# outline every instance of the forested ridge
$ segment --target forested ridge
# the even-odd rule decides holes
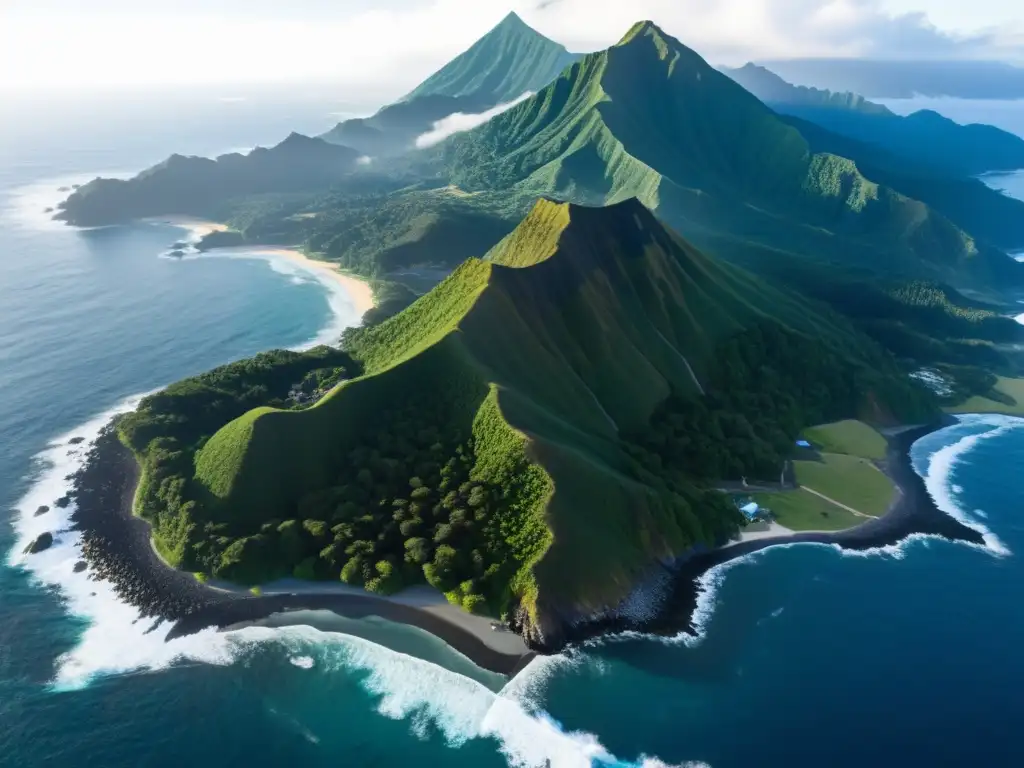
[[[554,600],[595,606],[620,599],[626,583],[657,559],[729,539],[742,521],[729,499],[709,489],[716,480],[775,475],[800,429],[814,423],[854,415],[881,422],[928,419],[935,413],[932,396],[904,376],[890,357],[843,321],[696,251],[666,229],[635,200],[596,210],[542,201],[488,261],[471,260],[411,307],[380,324],[346,334],[346,351],[323,348],[306,353],[270,353],[180,383],[145,402],[119,426],[145,467],[138,512],[151,521],[159,550],[176,566],[252,585],[284,576],[341,581],[384,594],[421,581],[433,585],[466,610],[509,615],[515,610],[537,623]]]

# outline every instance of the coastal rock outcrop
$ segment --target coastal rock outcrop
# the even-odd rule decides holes
[[[85,441],[85,437],[77,436],[70,439],[69,442],[70,445],[77,445],[82,443]]]
[[[66,494],[54,502],[57,507],[62,509],[66,508],[70,505],[71,501],[71,494]]]
[[[50,507],[46,505],[42,505],[37,508],[34,514],[35,517],[37,517],[47,513],[50,511]]]
[[[74,573],[80,573],[84,571],[88,568],[87,561],[81,560],[74,565],[73,570]]]
[[[44,532],[37,537],[25,548],[24,552],[27,554],[36,554],[50,548],[53,543],[53,535],[49,532]]]

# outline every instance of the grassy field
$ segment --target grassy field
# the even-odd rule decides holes
[[[995,389],[999,393],[1007,396],[1016,402],[1012,405],[1008,403],[981,396],[975,396],[955,406],[945,409],[950,413],[999,413],[1020,416],[1024,416],[1024,378],[1015,378],[999,377]]]
[[[822,461],[796,461],[794,465],[797,481],[800,485],[814,490],[840,503],[848,506],[866,515],[879,516],[887,511],[894,494],[895,487],[891,480],[867,460],[857,457],[840,454],[822,454]]]
[[[887,444],[885,439],[876,431],[865,423],[855,420],[846,420],[829,424],[820,425],[806,429],[804,437],[825,453],[844,454],[863,458],[880,460],[885,457]]]
[[[861,518],[814,495],[800,489],[779,493],[754,494],[752,498],[761,506],[771,511],[776,521],[780,524],[794,531],[825,530],[829,531],[848,529],[864,522],[866,518]]]

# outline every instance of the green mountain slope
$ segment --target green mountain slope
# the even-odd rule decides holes
[[[397,155],[414,149],[416,138],[430,130],[435,122],[455,113],[477,114],[513,100],[525,93],[536,91],[555,79],[562,70],[578,58],[525,24],[515,13],[511,13],[493,29],[398,102],[384,107],[372,116],[343,121],[321,136],[326,141],[352,147],[372,157]]]
[[[363,367],[362,375],[342,384],[305,411],[257,408],[225,425],[198,450],[185,495],[168,502],[155,491],[141,501],[165,552],[181,552],[180,565],[245,582],[292,573],[310,578],[336,578],[383,592],[424,578],[468,610],[516,611],[524,633],[541,646],[557,647],[564,624],[615,607],[654,563],[727,538],[738,526],[737,511],[724,497],[706,489],[713,479],[774,476],[797,433],[808,424],[855,416],[883,422],[931,415],[930,399],[895,368],[891,360],[837,316],[700,252],[666,229],[637,200],[592,210],[544,201],[485,260],[471,259],[401,314],[352,336],[350,352]],[[175,456],[173,445],[147,432],[155,449]]]
[[[840,135],[877,145],[904,160],[919,164],[929,169],[959,176],[969,176],[991,171],[1024,168],[1024,139],[989,125],[961,125],[931,110],[922,110],[903,117],[852,93],[839,93],[792,85],[765,68],[749,64],[741,68],[723,71],[746,89],[777,111],[812,122]]]
[[[977,239],[1012,252],[1024,248],[1024,202],[1008,196],[975,178],[958,175],[894,153],[877,144],[871,144],[833,132],[814,122],[791,115],[783,115],[783,119],[798,130],[814,152],[839,155],[853,160],[864,175],[909,197],[923,202]]]
[[[395,155],[414,150],[417,137],[431,130],[435,122],[455,113],[473,114],[483,112],[496,105],[488,98],[474,95],[456,96],[429,94],[386,106],[370,117],[364,118],[355,118],[340,122],[320,138],[328,142],[352,147],[371,157]]]
[[[977,246],[967,235],[925,205],[865,179],[851,160],[827,154],[814,154],[802,136],[756,98],[650,22],[637,24],[616,47],[584,57],[543,91],[477,129],[450,139],[437,150],[438,171],[466,190],[503,189],[523,196],[549,195],[587,204],[599,204],[636,196],[700,246],[751,265],[773,250],[909,276],[940,279],[955,285],[985,289],[1021,283],[1024,268],[990,248]]]
[[[359,153],[351,149],[294,133],[273,148],[258,147],[245,155],[236,153],[224,155],[214,159],[176,155],[128,180],[96,179],[81,187],[62,203],[57,218],[82,226],[96,226],[122,222],[135,218],[171,214],[211,215],[211,211],[229,199],[263,193],[284,193],[307,192],[326,189],[356,169]]]
[[[511,101],[528,91],[536,91],[548,84],[567,66],[578,58],[559,44],[547,38],[526,24],[513,12],[503,19],[499,24],[467,50],[430,77],[405,97],[404,102],[427,96],[470,97],[493,105]]]

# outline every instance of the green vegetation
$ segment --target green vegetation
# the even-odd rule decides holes
[[[194,475],[180,494],[151,494],[158,546],[182,566],[251,585],[289,574],[303,578],[338,579],[384,593],[425,580],[467,610],[502,614],[518,608],[540,632],[561,610],[588,612],[619,601],[652,562],[729,539],[742,521],[727,496],[707,490],[710,480],[777,472],[796,435],[808,424],[854,416],[880,421],[929,418],[935,411],[930,397],[901,374],[891,359],[842,319],[695,250],[634,201],[596,210],[544,201],[483,260],[470,259],[430,292],[387,321],[347,333],[346,348],[363,372],[304,409],[255,408],[226,423],[188,455]]]
[[[832,132],[815,121],[815,115],[808,115],[806,119],[792,115],[784,115],[783,119],[799,131],[815,152],[839,155],[853,160],[864,175],[909,197],[923,202],[978,239],[1013,251],[1024,245],[1024,203],[990,187],[973,175],[965,175],[955,167],[949,168],[889,150],[884,147]],[[961,156],[960,151],[950,150],[946,156],[954,159]],[[1001,167],[996,160],[991,167]]]
[[[847,506],[865,515],[878,516],[885,514],[894,499],[895,487],[891,480],[869,460],[855,456],[823,453],[820,461],[794,461],[794,468],[798,484],[806,489],[812,489],[834,501]]]
[[[954,405],[949,406],[945,409],[951,413],[999,413],[1017,416],[1024,416],[1024,378],[1010,378],[999,376],[993,387],[981,395],[975,395]]]
[[[397,155],[414,150],[417,137],[429,131],[437,121],[458,112],[466,114],[481,113],[503,103],[509,102],[527,92],[535,92],[556,78],[560,72],[577,58],[560,45],[548,39],[525,24],[513,12],[471,47],[447,64],[400,101],[384,107],[368,118],[354,118],[339,123],[321,138],[330,142],[352,147],[375,158]]]
[[[389,194],[367,196],[358,200],[328,197],[315,202],[316,216],[302,223],[302,236],[306,249],[366,276],[379,276],[394,271],[425,265],[456,266],[469,257],[480,257],[513,229],[514,223],[488,202],[462,196],[450,188],[403,190]]]
[[[802,135],[749,93],[649,22],[636,25],[617,46],[582,58],[542,91],[473,131],[452,137],[430,154],[429,170],[467,191],[501,190],[510,198],[546,195],[588,205],[612,203],[634,195],[700,247],[754,268],[787,256],[815,262],[829,261],[887,275],[931,280],[998,293],[1024,280],[1024,267],[980,243],[925,206],[865,177],[850,159],[813,151]]]
[[[239,246],[245,244],[246,240],[244,235],[240,232],[228,229],[229,230],[216,230],[208,233],[201,237],[199,241],[196,245],[197,250],[201,251],[206,251],[217,248]]]
[[[95,226],[124,222],[136,218],[174,214],[207,215],[232,198],[269,193],[281,194],[326,189],[355,169],[359,154],[354,150],[293,133],[273,148],[257,148],[246,155],[236,154],[224,155],[215,159],[175,155],[129,180],[96,179],[76,190],[60,207],[58,218],[79,226]]]
[[[511,101],[526,92],[535,92],[554,80],[560,72],[578,58],[559,44],[545,37],[527,25],[513,12],[466,51],[447,64],[405,97],[404,101],[411,102],[426,96],[440,96],[470,98],[486,104],[481,111],[497,104]]]
[[[739,69],[724,70],[726,74],[775,110],[816,124],[838,135],[881,148],[905,165],[913,164],[920,168],[966,178],[990,171],[1024,167],[1024,138],[988,125],[961,125],[930,110],[922,110],[907,116],[896,115],[885,107],[868,101],[857,95],[792,85],[764,67],[749,64]]]
[[[763,508],[769,511],[775,521],[792,531],[827,531],[844,530],[864,523],[865,519],[801,489],[783,492],[754,494],[752,498]]]
[[[204,374],[178,382],[158,393],[144,398],[137,410],[120,418],[118,428],[120,438],[135,454],[143,469],[136,497],[136,512],[152,524],[154,541],[161,556],[174,565],[208,573],[217,572],[189,556],[197,533],[194,522],[200,495],[193,481],[195,455],[218,430],[254,408],[273,406],[279,408],[303,408],[336,383],[357,371],[358,367],[346,353],[327,347],[318,347],[305,353],[276,350],[218,368]]]
[[[851,420],[845,420],[835,423],[818,425],[804,430],[804,437],[825,453],[838,453],[873,460],[880,460],[886,457],[887,444],[885,438],[874,429],[861,421]]]

